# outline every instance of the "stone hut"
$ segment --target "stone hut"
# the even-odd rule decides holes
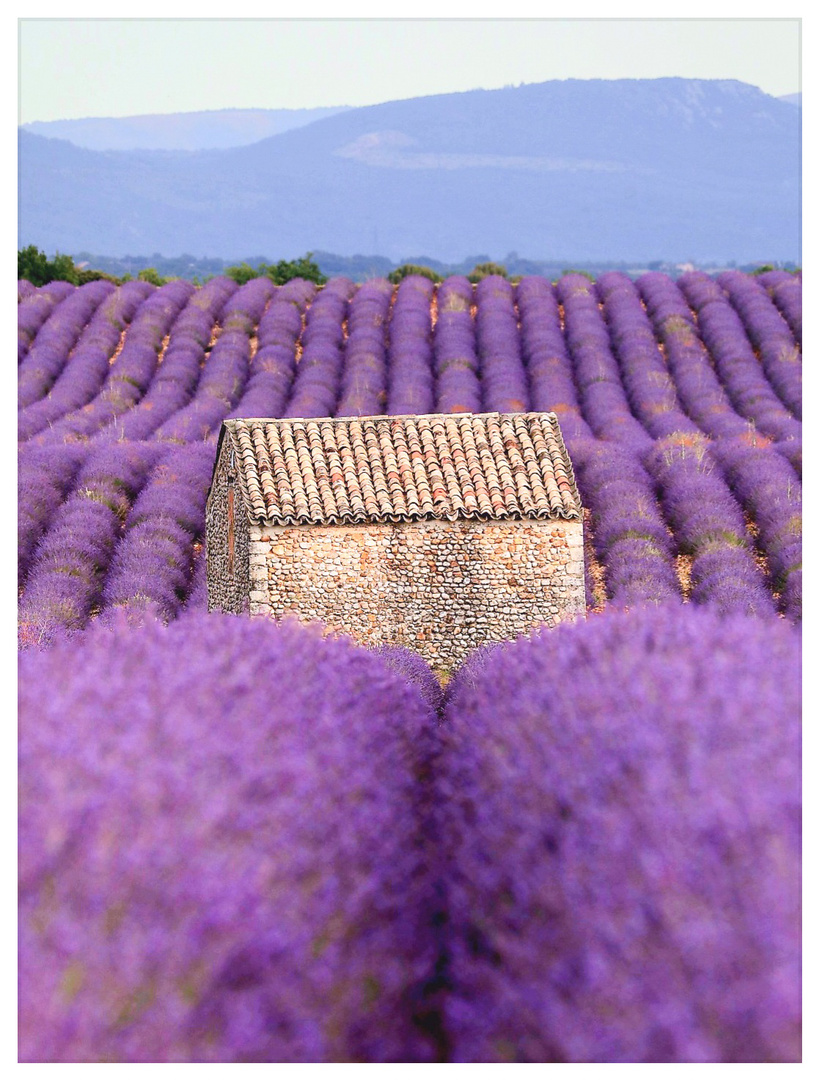
[[[541,623],[553,624],[585,612],[582,510],[572,468],[554,413],[492,413],[295,419],[232,419],[222,425],[206,515],[208,607],[238,613],[317,620],[368,645],[397,644],[415,649],[439,672],[453,669],[470,650],[483,643],[514,638]]]

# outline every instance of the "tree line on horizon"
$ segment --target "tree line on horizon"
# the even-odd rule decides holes
[[[581,263],[571,266],[555,262],[539,262],[521,258],[512,251],[501,264],[484,255],[471,256],[459,264],[445,264],[427,257],[397,264],[382,256],[341,256],[324,252],[309,252],[297,259],[268,262],[262,257],[253,257],[235,264],[218,258],[199,258],[185,254],[177,257],[166,257],[156,253],[150,256],[106,257],[82,252],[75,256],[57,252],[50,258],[34,244],[18,250],[18,280],[26,280],[39,287],[54,281],[66,281],[77,286],[100,279],[119,285],[135,279],[159,286],[179,277],[200,285],[216,276],[227,276],[241,285],[257,277],[267,276],[278,286],[298,277],[322,286],[331,277],[344,276],[358,282],[381,276],[396,285],[409,275],[420,275],[438,284],[449,276],[460,275],[475,283],[490,275],[502,276],[514,283],[525,276],[542,276],[555,280],[567,273],[581,273],[593,280],[597,275],[612,270],[630,272],[660,271],[674,274],[675,265],[655,260],[638,267],[634,264],[605,262]],[[775,269],[798,271],[796,264],[762,263],[740,266],[730,261],[726,268],[758,274]]]

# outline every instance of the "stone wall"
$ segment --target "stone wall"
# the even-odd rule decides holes
[[[319,619],[332,629],[346,632],[365,645],[398,644],[415,649],[439,672],[451,671],[472,649],[484,643],[510,639],[543,622],[554,625],[566,617],[585,614],[582,524],[578,521],[528,519],[485,522],[470,520],[336,526],[249,527],[250,612],[279,618],[290,615],[305,621]]]
[[[222,610],[238,614],[250,612],[249,594],[250,588],[248,549],[249,525],[242,497],[230,459],[230,452],[222,452],[216,469],[206,510],[206,539],[208,610]]]

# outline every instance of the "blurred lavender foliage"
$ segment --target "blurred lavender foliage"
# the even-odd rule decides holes
[[[436,795],[448,879],[450,992],[445,999],[445,1025],[452,1035],[452,1061],[607,1062],[800,1061],[800,673],[798,632],[781,622],[668,606],[601,615],[484,652],[463,667],[449,689]]]
[[[418,689],[369,652],[302,627],[217,615],[188,615],[164,626],[98,628],[78,639],[23,657],[20,688],[20,1060],[29,1061],[421,1061],[434,1059],[437,1047],[424,1025],[424,984],[435,958],[430,912],[436,905],[418,807],[425,794],[416,780],[434,718]]]

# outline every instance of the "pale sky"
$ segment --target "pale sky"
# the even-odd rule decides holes
[[[467,19],[170,19],[24,18],[19,21],[19,122],[232,108],[292,108],[365,104],[433,94],[569,78],[648,78],[668,76],[741,80],[776,96],[800,91],[800,23],[798,19]]]

